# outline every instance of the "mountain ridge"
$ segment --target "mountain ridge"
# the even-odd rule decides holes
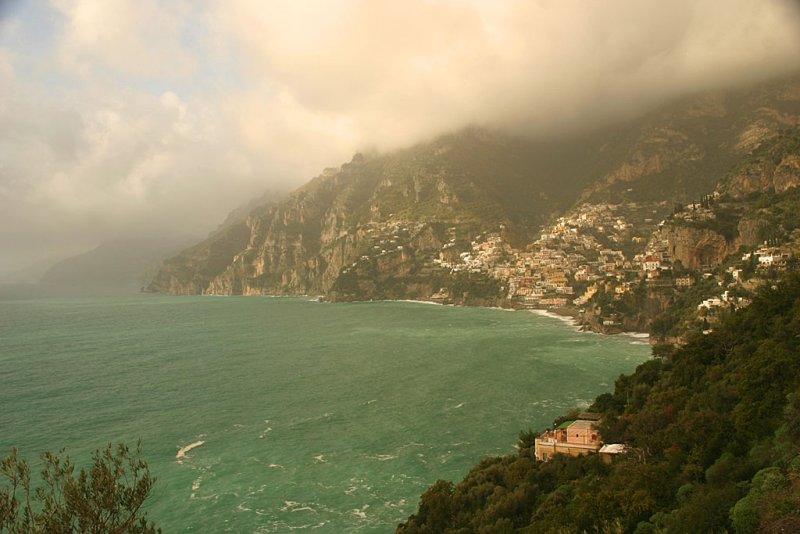
[[[476,126],[385,155],[357,155],[348,163],[326,170],[279,203],[254,209],[246,218],[165,262],[147,290],[182,294],[326,294],[335,299],[430,298],[448,278],[433,263],[444,252],[435,250],[434,244],[469,241],[472,235],[498,231],[516,247],[532,240],[543,224],[582,202],[654,202],[669,199],[683,202],[713,192],[719,179],[743,154],[788,126],[800,122],[800,84],[793,78],[735,92],[706,94],[673,103],[638,120],[591,132],[568,140],[532,141]],[[405,288],[401,280],[410,275],[424,282]],[[668,210],[656,207],[653,218],[666,216]],[[349,291],[334,291],[339,283],[349,286]],[[352,268],[361,273],[353,283]],[[395,230],[404,228],[407,235],[399,236]],[[374,283],[376,275],[388,283]],[[370,264],[359,265],[366,256]]]

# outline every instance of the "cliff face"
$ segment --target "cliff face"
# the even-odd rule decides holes
[[[219,232],[213,237],[185,250],[172,259],[164,262],[158,273],[148,287],[148,290],[181,295],[202,294],[216,275],[228,266],[232,257],[246,245],[250,235],[249,228],[243,223],[236,223]]]
[[[793,80],[768,84],[736,92],[720,92],[696,96],[666,107],[644,118],[635,130],[623,133],[627,138],[627,148],[611,171],[602,177],[582,196],[586,200],[642,200],[652,196],[684,202],[712,192],[716,188],[718,180],[740,159],[779,135],[784,129],[797,127],[800,123],[800,84]],[[797,162],[793,160],[783,164],[774,187],[776,191],[795,186]],[[758,189],[762,187],[761,176],[772,185],[777,165],[771,165],[751,176],[742,176],[742,188]]]
[[[346,171],[341,175],[321,177],[280,204],[253,211],[245,220],[221,235],[217,235],[165,262],[162,270],[150,285],[150,290],[182,294],[302,294],[323,292],[350,258],[358,239],[358,234],[348,232],[341,207],[335,206],[336,191],[348,177]],[[219,250],[220,261],[211,263],[207,250]]]
[[[659,232],[659,239],[669,242],[669,252],[674,260],[679,260],[686,269],[700,269],[717,266],[722,263],[725,257],[736,251],[736,243],[730,243],[721,235],[713,230],[674,225],[666,225]]]
[[[776,163],[769,159],[761,159],[737,171],[731,178],[727,186],[727,191],[737,198],[741,198],[753,193],[783,193],[800,185],[800,156],[793,154],[784,157]]]
[[[800,186],[800,120],[796,120],[787,122],[795,122],[793,126],[784,128],[779,132],[770,136],[738,164],[720,183],[719,190],[736,199],[744,199],[753,193],[780,194]]]
[[[724,262],[726,257],[739,251],[741,247],[750,247],[760,244],[762,240],[761,235],[765,226],[769,224],[767,220],[756,213],[750,213],[739,218],[735,225],[735,231],[728,237],[711,228],[701,228],[689,226],[682,224],[665,224],[657,233],[656,239],[667,241],[670,255],[676,260],[680,260],[684,267],[690,269],[704,269],[715,268]],[[735,207],[742,211],[746,209],[746,205],[734,203]],[[725,209],[730,209],[728,203]]]
[[[726,256],[735,253],[743,246],[758,246],[766,237],[786,235],[797,227],[796,207],[790,197],[797,196],[800,183],[800,127],[792,127],[771,133],[750,153],[744,156],[719,182],[716,198],[705,201],[710,205],[695,212],[689,210],[668,219],[656,238],[668,242],[670,254],[688,268],[694,269],[719,266]],[[782,116],[783,122],[790,123],[799,121]]]
[[[444,237],[442,228],[453,228],[465,236],[500,228],[518,229],[517,235],[536,229],[555,208],[574,200],[531,163],[531,153],[544,152],[544,148],[482,130],[471,130],[386,156],[365,157],[360,155],[338,169],[329,169],[280,203],[256,209],[243,221],[228,227],[166,262],[147,290],[177,294],[319,294],[328,293],[347,268],[353,268],[366,257],[369,268],[362,264],[360,270],[379,280],[399,279],[414,273],[428,274],[425,264],[441,248]],[[352,293],[353,298],[385,298],[404,294],[361,279],[361,289]],[[438,290],[434,282],[421,280],[405,290],[425,297]]]
[[[780,130],[800,121],[800,82],[790,80],[735,93],[706,95],[670,105],[637,121],[575,137],[537,142],[473,128],[387,155],[360,156],[336,169],[328,169],[280,202],[257,207],[239,222],[228,221],[215,235],[167,260],[147,290],[177,294],[329,294],[333,298],[426,298],[444,286],[443,274],[432,261],[453,231],[462,236],[455,245],[485,231],[502,231],[506,241],[518,246],[531,241],[543,223],[578,202],[686,201],[714,191],[718,178],[755,146],[764,153],[729,181],[729,191],[742,196],[752,189],[782,191],[797,187],[800,157],[790,150],[777,160],[765,148],[770,140],[781,139]],[[674,243],[674,255],[690,267],[716,263],[739,244],[713,231],[675,228],[665,237]],[[491,288],[482,288],[467,299],[492,301]],[[750,243],[758,232],[757,224],[745,232]],[[456,254],[460,249],[456,245],[444,254]]]

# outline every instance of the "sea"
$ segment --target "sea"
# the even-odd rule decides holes
[[[0,299],[0,457],[15,447],[37,467],[40,452],[64,450],[79,465],[88,465],[91,452],[110,443],[142,443],[143,455],[157,481],[146,505],[147,516],[166,532],[241,532],[390,533],[416,509],[420,494],[438,479],[460,481],[474,464],[488,456],[513,454],[520,430],[542,430],[572,407],[585,407],[600,393],[611,391],[616,378],[651,357],[647,340],[629,336],[606,336],[578,331],[560,319],[532,313],[399,302],[322,303],[309,298],[229,297],[185,297],[135,294],[120,296],[50,298],[13,296]]]

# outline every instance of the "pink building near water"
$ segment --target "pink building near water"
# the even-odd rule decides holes
[[[554,429],[546,432],[535,439],[535,449],[534,453],[537,460],[546,461],[552,458],[556,454],[567,454],[573,456],[585,455],[598,452],[603,445],[598,430],[600,414],[588,413],[582,413],[575,421],[565,421]]]

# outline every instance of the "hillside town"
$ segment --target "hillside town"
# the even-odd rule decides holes
[[[713,265],[704,265],[699,269],[686,269],[672,255],[673,245],[658,231],[666,222],[643,218],[632,224],[625,216],[640,207],[636,205],[584,204],[544,229],[539,238],[522,249],[515,249],[502,238],[502,229],[475,236],[468,251],[455,255],[447,252],[455,245],[455,240],[445,244],[435,264],[454,273],[465,272],[485,275],[501,282],[506,305],[514,308],[563,310],[580,310],[592,305],[600,305],[600,294],[613,305],[639,289],[682,292],[701,282],[714,282],[719,290],[695,302],[697,318],[708,332],[721,311],[745,307],[751,302],[747,297],[759,282],[759,277],[768,271],[784,271],[794,254],[790,246],[781,247],[764,244],[742,254],[739,261],[720,269]],[[674,220],[694,222],[711,220],[715,215],[706,203],[694,202],[680,208],[673,216]],[[604,327],[621,326],[620,313],[610,313],[600,319]],[[432,298],[444,303],[451,297],[444,288]]]
[[[475,303],[474,286],[451,283],[458,278],[482,284],[485,290],[479,305],[494,305],[516,309],[547,310],[574,317],[585,328],[607,333],[630,331],[656,333],[669,343],[679,342],[682,330],[699,329],[708,334],[724,313],[748,306],[757,287],[791,266],[800,240],[765,240],[757,246],[738,246],[738,253],[730,254],[723,236],[704,230],[718,223],[718,192],[684,205],[660,203],[584,203],[543,227],[535,241],[514,247],[503,224],[484,232],[463,224],[433,230],[430,223],[392,218],[386,222],[372,222],[363,229],[365,236],[358,260],[343,268],[340,275],[358,280],[371,279],[376,273],[402,271],[428,281],[437,280],[443,284],[418,297],[440,303]],[[704,252],[696,243],[698,235],[712,235],[722,242]],[[672,309],[672,316],[653,327],[656,316]],[[689,251],[679,243],[681,231],[690,232],[684,241],[692,244]]]

